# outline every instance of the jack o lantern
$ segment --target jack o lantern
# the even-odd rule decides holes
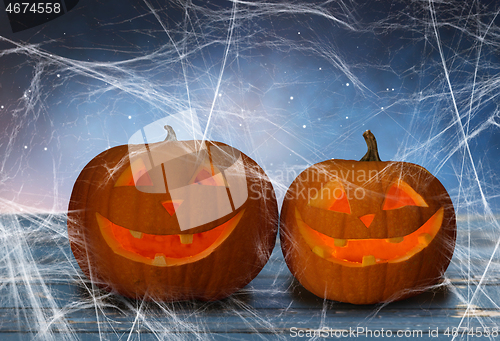
[[[363,134],[368,146],[368,152],[360,161],[344,160],[329,160],[313,165],[304,171],[294,180],[285,196],[280,219],[280,237],[282,250],[288,267],[297,280],[309,291],[322,298],[357,304],[370,304],[398,300],[416,295],[437,282],[446,269],[453,254],[456,236],[456,223],[454,210],[450,197],[438,179],[421,166],[404,162],[382,162],[379,157],[375,137],[368,131]]]
[[[69,204],[68,221],[68,234],[74,256],[85,275],[100,286],[132,298],[171,301],[197,299],[208,301],[221,299],[244,287],[258,274],[269,258],[275,244],[278,220],[278,209],[271,183],[262,169],[249,157],[224,143],[208,141],[177,141],[171,127],[165,126],[170,133],[164,142],[140,145],[118,146],[102,152],[85,166],[75,183]]]

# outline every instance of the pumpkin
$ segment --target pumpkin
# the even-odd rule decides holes
[[[165,126],[170,133],[165,141],[151,144],[117,146],[104,151],[93,159],[83,168],[74,185],[68,209],[68,234],[73,253],[80,267],[88,278],[100,286],[128,297],[141,299],[171,301],[198,299],[206,301],[222,299],[247,285],[260,271],[269,258],[275,244],[278,221],[278,209],[272,186],[266,174],[253,160],[238,150],[220,142],[206,141],[177,141],[171,126]]]
[[[456,235],[456,219],[451,199],[442,184],[429,171],[418,165],[405,162],[382,162],[379,157],[375,137],[368,131],[363,134],[368,146],[368,151],[361,161],[332,159],[318,163],[306,169],[292,183],[285,196],[280,219],[280,241],[285,260],[291,272],[304,288],[322,298],[356,304],[369,304],[399,300],[418,294],[437,282],[448,266],[454,250]]]

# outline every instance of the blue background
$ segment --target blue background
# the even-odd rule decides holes
[[[440,179],[449,192],[459,215],[488,215],[498,212],[499,136],[499,6],[492,1],[434,3],[398,1],[343,2],[287,1],[258,2],[202,1],[97,1],[81,0],[75,8],[58,18],[33,28],[13,33],[1,4],[0,37],[0,212],[65,211],[74,181],[85,164],[106,148],[127,143],[132,134],[156,120],[188,110],[195,112],[208,139],[223,141],[241,150],[259,163],[272,179],[280,201],[293,178],[310,165],[330,158],[360,159],[367,150],[361,133],[369,128],[377,136],[381,159],[412,162],[422,165]]]

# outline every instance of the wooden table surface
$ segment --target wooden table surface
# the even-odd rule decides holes
[[[496,253],[496,243],[500,233],[494,227],[480,220],[475,222],[459,221],[459,231],[456,251],[443,285],[413,298],[384,305],[359,306],[322,300],[309,293],[294,280],[286,266],[278,243],[270,260],[263,270],[247,287],[228,298],[218,302],[145,303],[126,299],[93,288],[77,266],[69,247],[64,216],[25,216],[5,215],[0,217],[0,279],[0,340],[214,340],[310,339],[316,334],[316,339],[388,339],[477,340],[500,339],[497,329],[500,325],[499,259]],[[450,334],[460,328],[455,338]]]

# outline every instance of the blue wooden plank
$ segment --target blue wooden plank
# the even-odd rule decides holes
[[[479,229],[471,236],[461,230],[458,240],[464,245],[471,239],[474,247],[470,252],[458,251],[447,273],[451,285],[439,287],[410,299],[385,305],[359,306],[323,300],[306,291],[291,275],[285,263],[278,243],[268,263],[260,274],[246,287],[227,299],[217,302],[142,303],[96,290],[93,297],[86,290],[92,285],[82,274],[71,253],[65,230],[65,219],[61,216],[26,216],[19,220],[17,216],[7,218],[25,229],[16,236],[29,247],[22,256],[2,255],[3,259],[12,262],[10,271],[19,271],[14,275],[8,272],[9,266],[0,266],[0,340],[128,340],[167,340],[214,339],[233,340],[290,339],[291,327],[303,331],[325,327],[337,331],[358,327],[395,332],[402,330],[420,330],[425,332],[438,327],[439,335],[432,340],[452,339],[444,333],[448,327],[465,326],[473,327],[500,326],[498,304],[500,298],[498,266],[496,259],[482,282],[480,275],[488,265],[496,243],[494,231]],[[463,303],[474,296],[472,311],[464,317],[467,306]],[[29,259],[34,263],[23,273],[15,266],[26,266]],[[465,277],[469,271],[473,277]],[[9,245],[14,251],[15,245]]]

